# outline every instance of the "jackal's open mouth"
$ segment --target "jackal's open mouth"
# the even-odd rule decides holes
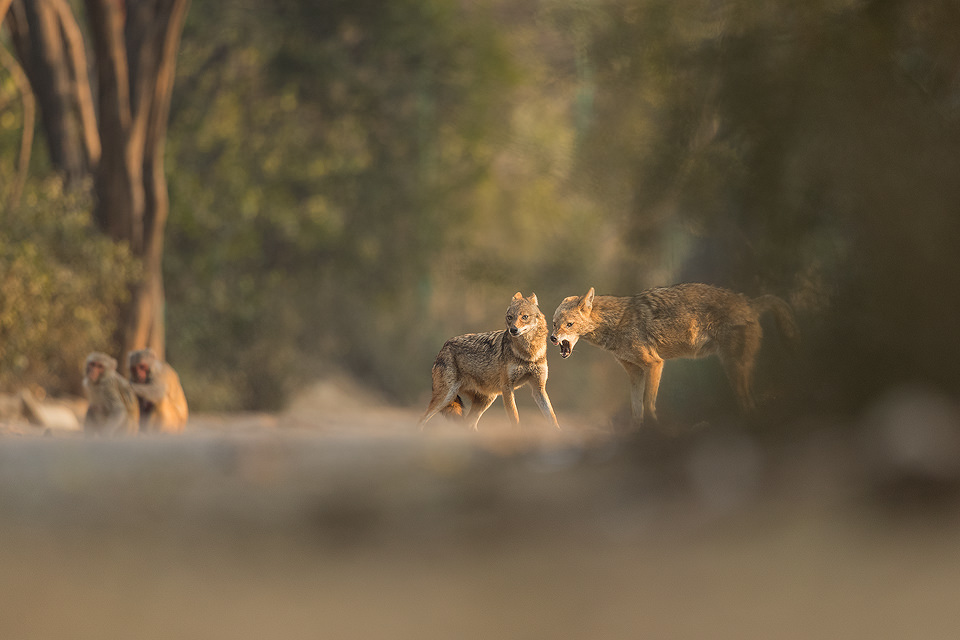
[[[560,353],[562,358],[567,358],[571,354],[572,350],[569,340],[564,339],[560,343]]]

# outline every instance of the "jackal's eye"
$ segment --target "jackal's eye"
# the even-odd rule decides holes
[[[512,322],[513,320],[513,316],[511,315],[507,315],[506,317],[506,321],[508,322]]]
[[[573,324],[572,322],[568,322],[565,326],[569,328],[573,326]]]
[[[522,320],[527,321],[529,318],[529,316],[527,315],[523,315],[522,318]]]

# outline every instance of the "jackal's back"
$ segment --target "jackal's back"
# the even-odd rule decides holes
[[[732,312],[746,310],[749,300],[743,295],[724,288],[700,283],[685,283],[675,285],[648,289],[632,297],[640,304],[648,308],[655,319],[663,319],[671,317],[689,317],[695,314],[708,317],[728,316]]]
[[[434,366],[452,360],[458,369],[465,371],[485,369],[490,363],[495,363],[500,359],[505,347],[505,330],[466,334],[449,339],[442,347]]]
[[[483,389],[499,386],[500,369],[503,364],[507,347],[505,330],[466,334],[452,338],[443,345],[437,357],[432,370],[435,385],[440,382],[447,386],[457,380],[467,382],[469,387]]]
[[[645,343],[655,344],[664,358],[703,355],[712,351],[718,338],[730,327],[755,322],[757,314],[746,297],[727,289],[699,283],[686,283],[671,286],[648,289],[636,295],[621,299],[625,316],[636,323],[642,335],[635,336]]]

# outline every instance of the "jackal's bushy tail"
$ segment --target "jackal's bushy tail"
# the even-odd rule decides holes
[[[800,337],[799,329],[795,321],[792,310],[789,304],[779,297],[772,295],[762,295],[752,300],[751,304],[760,314],[768,311],[772,312],[779,331],[784,338],[792,345],[799,343]]]

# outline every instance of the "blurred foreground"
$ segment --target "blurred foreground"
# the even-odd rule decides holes
[[[652,432],[631,436],[561,416],[564,432],[551,431],[530,406],[520,405],[523,430],[510,431],[498,399],[474,435],[440,419],[420,434],[415,427],[417,412],[378,404],[335,385],[325,385],[281,415],[196,416],[183,437],[94,440],[72,435],[26,437],[32,432],[6,426],[0,445],[0,635],[5,638],[589,638],[949,638],[960,628],[960,547],[957,543],[960,466],[957,407],[921,390],[903,390],[877,403],[858,425],[811,424],[802,437],[719,424],[701,425],[669,439]]]

